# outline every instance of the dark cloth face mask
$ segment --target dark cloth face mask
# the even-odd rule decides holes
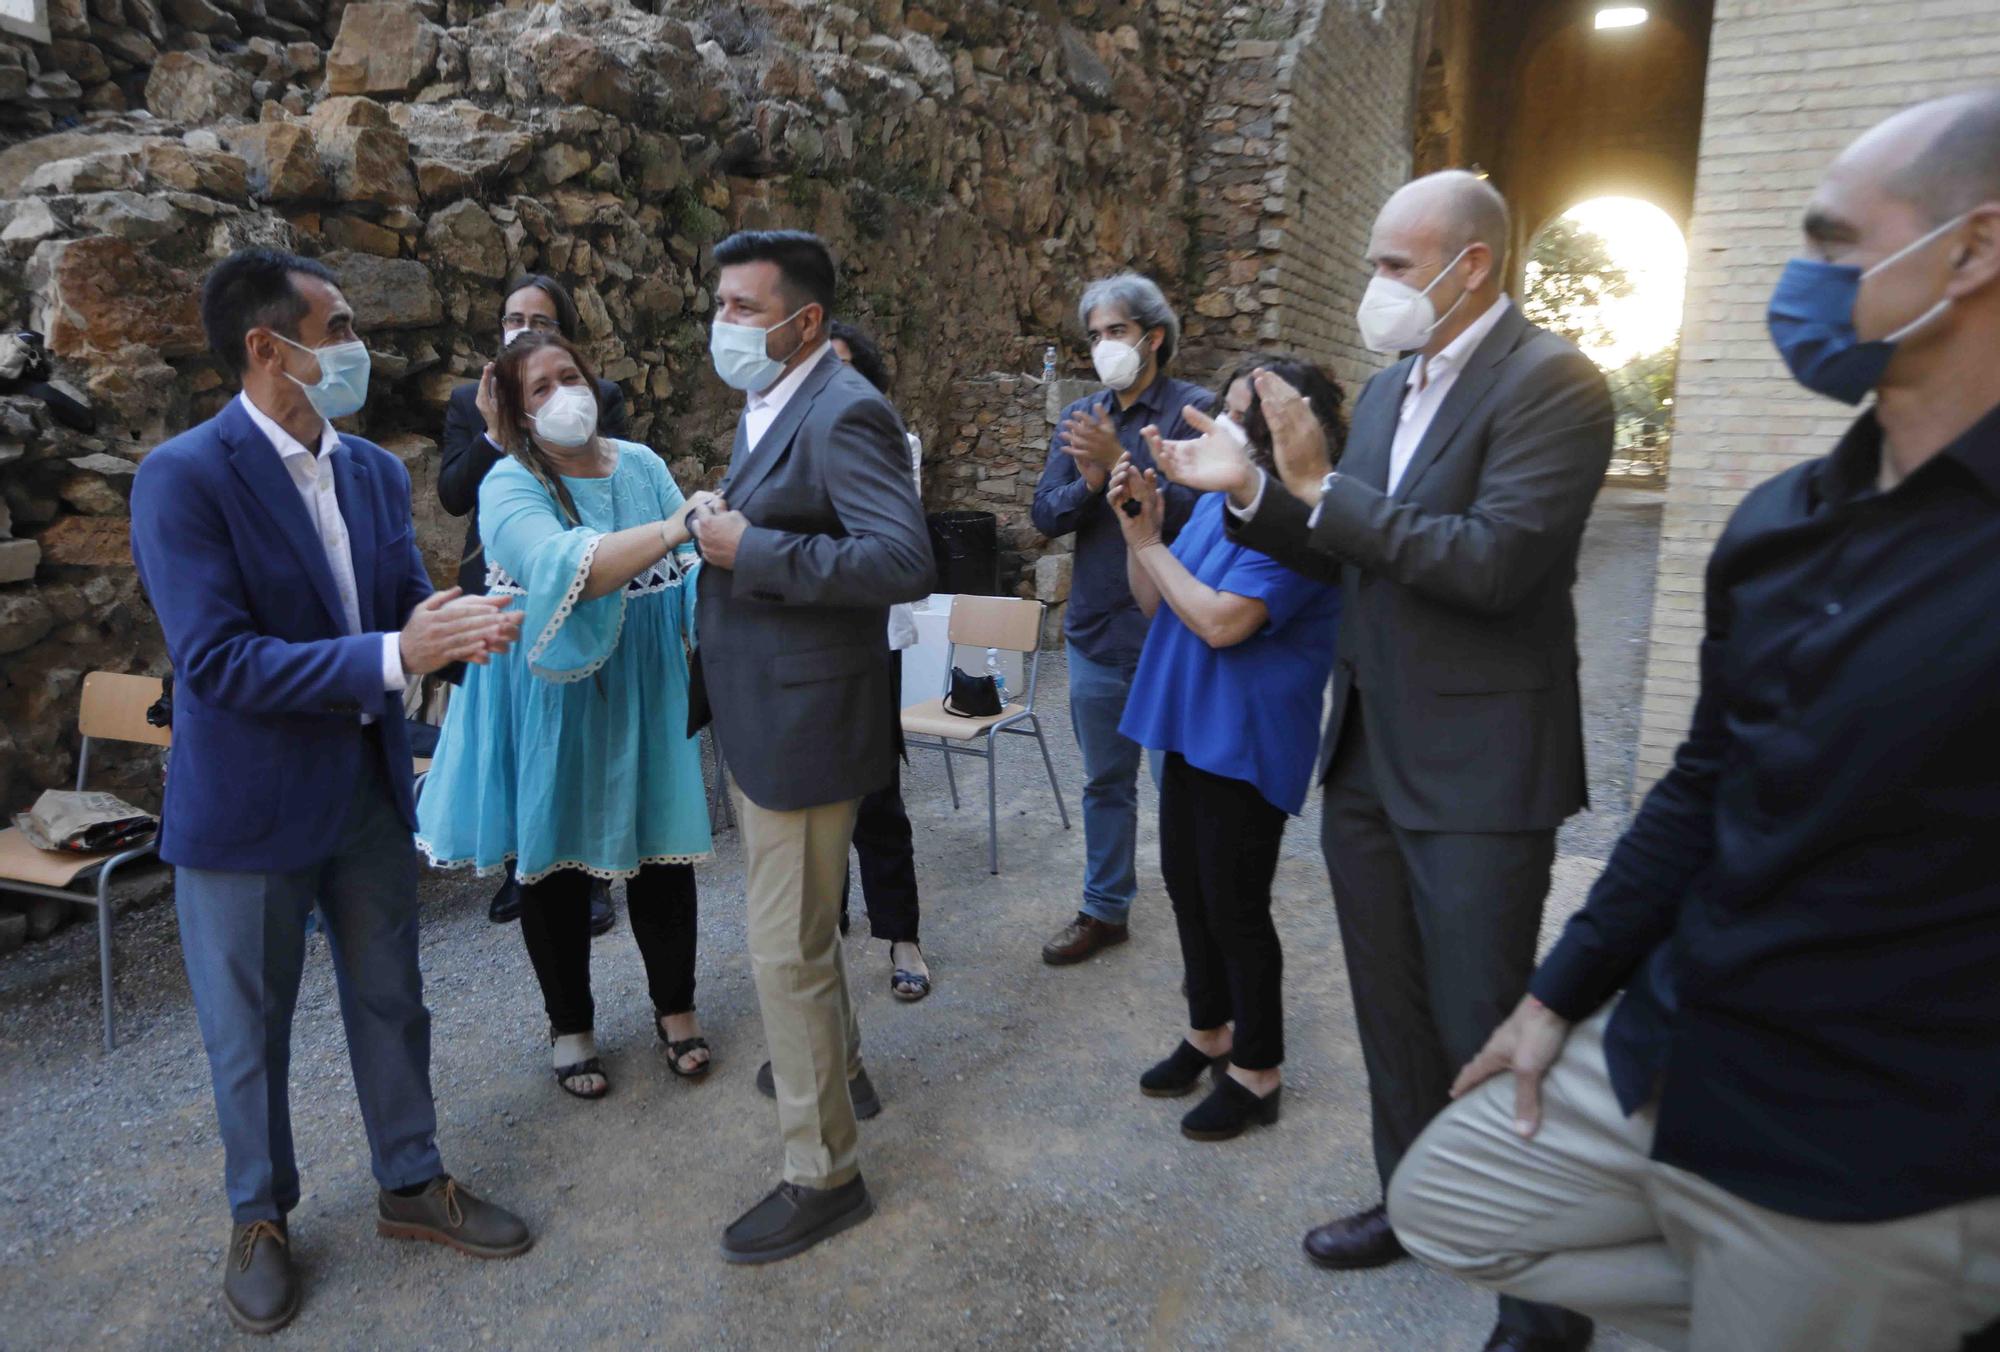
[[[1851,405],[1859,404],[1880,381],[1900,342],[1945,311],[1952,301],[1945,296],[1913,320],[1880,339],[1863,341],[1855,332],[1853,315],[1862,284],[1867,278],[1923,248],[1966,219],[1967,212],[1939,226],[1865,270],[1857,266],[1796,257],[1787,263],[1769,302],[1766,319],[1773,342],[1795,379],[1804,387]]]

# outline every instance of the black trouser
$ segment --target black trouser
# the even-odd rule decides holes
[[[1409,830],[1390,820],[1377,790],[1359,692],[1349,707],[1326,783],[1322,836],[1369,1086],[1375,1160],[1384,1189],[1408,1148],[1448,1101],[1451,1082],[1527,992],[1555,850],[1554,830],[1480,833]],[[1500,1322],[1507,1327],[1546,1337],[1569,1337],[1590,1323],[1567,1311],[1501,1297]]]
[[[872,937],[885,941],[917,943],[919,939],[919,900],[914,859],[912,827],[900,791],[901,758],[899,753],[889,785],[860,799],[853,836]],[[890,651],[893,675],[890,687],[896,711],[896,726],[900,728],[902,653]],[[846,914],[852,880],[843,883],[842,914]]]
[[[1174,912],[1185,968],[1190,1028],[1208,1031],[1234,1020],[1232,1061],[1246,1069],[1273,1070],[1283,1062],[1282,993],[1282,951],[1271,913],[1271,891],[1287,814],[1267,801],[1254,785],[1192,767],[1178,752],[1165,755],[1159,788],[1161,869]]]
[[[595,1023],[590,981],[589,893],[594,879],[580,870],[560,870],[523,889],[520,929],[541,988],[552,1030],[559,1036],[590,1031]],[[648,864],[627,885],[627,912],[631,930],[642,957],[655,1014],[661,1016],[690,1012],[694,1007],[697,930],[697,892],[693,866],[686,864]]]

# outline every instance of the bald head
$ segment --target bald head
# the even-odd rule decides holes
[[[1475,243],[1486,245],[1491,252],[1496,271],[1506,257],[1510,238],[1509,215],[1505,199],[1486,179],[1462,170],[1447,170],[1420,177],[1394,193],[1378,217],[1378,228],[1393,219],[1399,227],[1412,227],[1434,238],[1447,257]]]
[[[1884,185],[1887,191],[1923,211],[1936,224],[1958,217],[1981,203],[2000,202],[2000,89],[1989,89],[1933,100],[1892,117],[1855,143],[1858,150],[1873,138],[1880,138],[1882,151],[1904,154]]]

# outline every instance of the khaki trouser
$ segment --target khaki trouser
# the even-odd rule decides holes
[[[1964,1337],[2000,1316],[2000,1199],[1988,1199],[1884,1223],[1840,1224],[1799,1219],[1753,1205],[1688,1172],[1650,1160],[1654,1114],[1622,1115],[1610,1083],[1601,1045],[1608,1009],[1576,1028],[1542,1088],[1543,1123],[1532,1141],[1514,1132],[1512,1075],[1499,1075],[1442,1113],[1418,1140],[1392,1179],[1388,1202],[1391,1222],[1407,1248],[1425,1262],[1502,1293],[1573,1309],[1678,1352],[1957,1352]]]
[[[846,1082],[861,1069],[860,1034],[850,997],[837,924],[858,799],[787,812],[762,809],[732,787],[745,852],[749,950],[771,1062],[784,1145],[784,1180],[812,1188],[840,1187],[857,1175],[857,1127]]]

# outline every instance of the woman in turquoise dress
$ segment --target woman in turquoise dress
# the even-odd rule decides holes
[[[688,645],[693,634],[695,558],[685,520],[689,507],[659,456],[642,445],[598,436],[594,372],[567,340],[539,333],[514,341],[485,373],[481,398],[495,403],[509,456],[490,471],[479,491],[480,533],[491,593],[512,595],[526,614],[520,643],[470,670],[451,703],[419,808],[418,843],[434,865],[498,873],[512,860],[523,888],[521,932],[544,996],[557,1083],[577,1098],[602,1098],[610,1086],[596,1051],[589,971],[588,892],[592,878],[626,878],[629,924],[645,965],[657,1033],[667,1046],[670,1070],[686,1079],[705,1075],[711,1057],[694,1012],[697,902],[693,863],[710,855],[711,839],[698,745],[688,734]]]

